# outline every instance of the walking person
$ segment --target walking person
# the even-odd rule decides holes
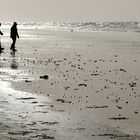
[[[10,36],[13,42],[12,43],[10,49],[13,51],[18,51],[15,49],[15,45],[17,37],[19,38],[17,27],[17,23],[15,22],[14,22],[11,28],[11,31]]]
[[[1,43],[1,36],[0,39],[0,51],[4,50],[4,48],[2,48]],[[0,29],[0,35],[4,35],[3,34]],[[0,25],[1,27],[1,22]]]

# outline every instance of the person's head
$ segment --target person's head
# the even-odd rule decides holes
[[[13,26],[17,26],[17,23],[15,22],[14,21]]]

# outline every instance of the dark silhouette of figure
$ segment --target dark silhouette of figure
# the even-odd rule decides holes
[[[14,22],[11,28],[11,31],[10,36],[13,42],[12,41],[11,48],[9,48],[13,51],[18,51],[15,49],[15,45],[17,37],[19,38],[17,27],[17,23],[15,22]]]
[[[0,53],[3,49],[4,51],[4,48],[2,48],[1,43],[1,37],[0,39]],[[4,35],[3,34],[0,29],[0,35]],[[1,22],[0,25],[1,27]]]

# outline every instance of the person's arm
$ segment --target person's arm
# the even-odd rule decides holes
[[[18,30],[16,28],[16,36],[19,38]]]
[[[19,37],[18,32],[17,34],[18,39]]]
[[[0,35],[4,35],[3,34],[0,30]]]

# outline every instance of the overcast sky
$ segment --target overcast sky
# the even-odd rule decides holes
[[[140,21],[140,0],[0,0],[0,21],[52,21],[64,21],[68,22],[79,21]]]

